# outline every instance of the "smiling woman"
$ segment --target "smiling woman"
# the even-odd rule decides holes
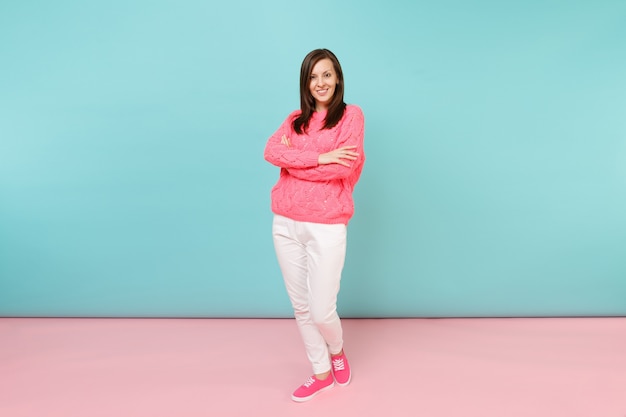
[[[275,249],[285,283],[314,374],[293,393],[292,399],[299,402],[306,401],[322,391],[332,388],[336,382],[340,385],[348,385],[351,377],[349,364],[343,350],[343,335],[341,322],[337,312],[337,299],[346,251],[347,224],[354,211],[352,192],[360,176],[365,158],[363,150],[364,118],[359,107],[345,104],[343,100],[343,76],[339,62],[333,53],[325,49],[316,49],[306,56],[301,67],[300,93],[302,108],[292,113],[268,141],[265,150],[265,159],[280,168],[280,178],[272,190],[273,234]]]

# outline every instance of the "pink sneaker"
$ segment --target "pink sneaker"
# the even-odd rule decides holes
[[[334,378],[338,385],[343,386],[348,385],[351,379],[351,373],[349,364],[345,353],[341,354],[343,355],[331,357],[332,367],[332,373]]]
[[[333,387],[334,383],[333,377],[329,375],[325,380],[320,380],[313,376],[309,377],[306,382],[295,391],[292,395],[292,399],[297,402],[301,402],[308,401],[316,395],[321,392],[329,389]]]

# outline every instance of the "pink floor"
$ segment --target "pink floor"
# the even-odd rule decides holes
[[[334,416],[575,417],[626,417],[626,318],[512,319],[379,319],[344,320],[345,348],[353,368],[353,381],[348,387],[336,387],[301,405],[290,400],[290,394],[310,373],[293,319],[278,319],[0,319],[0,417],[195,416]]]

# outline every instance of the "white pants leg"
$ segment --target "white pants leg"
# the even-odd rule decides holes
[[[315,374],[327,372],[331,368],[329,353],[339,353],[343,347],[343,336],[341,323],[336,308],[337,297],[340,287],[340,280],[345,258],[347,230],[345,224],[322,224],[296,221],[275,214],[273,225],[273,239],[278,260],[294,311],[294,315],[303,340],[307,354]]]

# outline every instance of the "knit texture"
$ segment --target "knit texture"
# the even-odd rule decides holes
[[[302,112],[299,110],[292,112],[267,142],[264,155],[268,162],[281,168],[279,179],[271,192],[271,208],[274,213],[299,221],[328,224],[347,224],[354,212],[352,192],[360,176],[365,159],[363,146],[364,132],[364,115],[357,105],[348,105],[343,117],[337,125],[330,129],[322,129],[326,112],[315,112],[311,118],[307,132],[300,135],[292,129],[292,121]],[[321,165],[317,164],[319,155],[348,145],[356,145],[359,156],[355,161],[348,160],[350,168],[337,163]],[[291,147],[280,142],[283,135],[290,139]]]

